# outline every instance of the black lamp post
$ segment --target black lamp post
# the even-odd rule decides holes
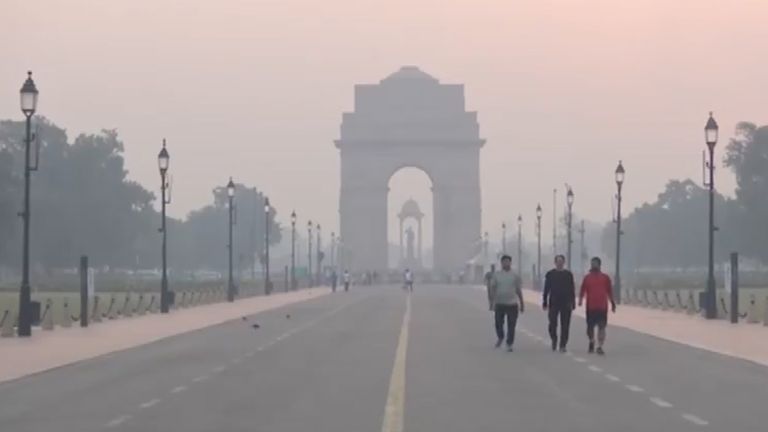
[[[621,211],[622,199],[622,188],[625,176],[625,170],[621,161],[620,160],[615,172],[615,179],[617,187],[617,204],[616,227],[616,241],[615,264],[615,272],[614,279],[615,291],[614,295],[617,303],[621,303],[621,286],[620,263],[620,253],[622,230],[621,231],[622,215]]]
[[[291,215],[291,287],[294,291],[297,288],[295,272],[295,247],[296,225],[296,214],[294,210]]]
[[[506,254],[507,250],[506,233],[506,223],[502,223],[502,253],[505,254]]]
[[[316,279],[317,283],[322,284],[322,264],[323,256],[322,258],[321,239],[321,226],[318,222],[317,227],[317,233],[316,231],[317,239],[317,266],[316,264],[317,269],[316,271],[317,275]]]
[[[170,300],[169,293],[167,273],[167,240],[166,207],[171,201],[169,186],[168,173],[170,157],[166,147],[166,140],[163,138],[163,146],[158,155],[158,165],[161,178],[161,226],[160,230],[162,237],[161,255],[162,265],[161,288],[160,299],[161,313],[168,313]]]
[[[568,187],[566,198],[567,198],[568,213],[567,216],[567,257],[568,269],[572,268],[571,260],[572,258],[572,208],[574,200],[574,194],[572,188]]]
[[[489,241],[489,233],[486,231],[483,236],[483,246],[484,262],[485,260],[484,265],[487,266],[489,265],[489,257],[488,253]]]
[[[235,185],[231,177],[226,187],[227,188],[228,204],[228,277],[227,298],[229,302],[233,302],[235,297],[235,287],[233,277],[233,236],[234,214],[234,207]]]
[[[25,153],[24,182],[24,209],[21,215],[23,222],[23,246],[22,269],[22,281],[20,289],[18,328],[18,336],[23,337],[31,336],[32,315],[31,304],[31,292],[29,276],[29,266],[30,246],[29,242],[30,230],[30,190],[31,172],[38,168],[31,165],[31,148],[33,137],[31,130],[31,119],[36,111],[39,92],[32,78],[31,70],[20,91],[20,103],[21,109],[26,118]]]
[[[308,261],[308,267],[307,271],[308,279],[308,286],[311,288],[313,285],[312,262],[312,253],[313,255],[312,246],[312,229],[313,225],[310,219],[307,224],[308,236],[308,247],[307,251]]]
[[[272,290],[272,285],[270,277],[270,253],[269,255],[270,247],[269,239],[270,229],[270,219],[271,209],[269,199],[268,197],[265,197],[264,211],[265,215],[265,294],[267,295],[271,294]]]
[[[707,163],[709,178],[707,185],[709,188],[709,199],[708,254],[708,265],[706,315],[706,319],[715,319],[717,316],[716,291],[714,271],[714,233],[716,229],[714,219],[714,193],[715,189],[714,180],[714,150],[718,140],[718,134],[719,128],[717,123],[710,112],[709,118],[705,126],[705,139],[709,154],[709,159]]]
[[[522,216],[523,215],[519,214],[517,219],[518,225],[518,242],[517,258],[518,271],[521,278],[523,271],[522,262]]]
[[[335,273],[336,269],[336,260],[337,262],[336,253],[336,235],[334,231],[332,231],[331,234],[331,241],[330,262],[330,266]]]
[[[540,204],[537,204],[536,210],[537,226],[536,224],[537,244],[537,267],[536,276],[537,280],[536,283],[538,288],[541,281],[541,224],[542,216],[543,212]]]

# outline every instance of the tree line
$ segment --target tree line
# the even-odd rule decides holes
[[[74,268],[81,254],[88,255],[93,266],[117,269],[156,269],[160,260],[160,214],[154,207],[156,195],[128,177],[123,155],[125,147],[116,130],[104,130],[96,134],[81,134],[71,141],[64,129],[39,116],[35,121],[39,147],[39,171],[33,173],[31,198],[32,218],[31,240],[33,269],[37,272],[50,272],[55,269]],[[169,266],[177,270],[208,269],[218,271],[226,268],[227,250],[228,199],[224,187],[213,188],[211,203],[190,213],[184,220],[168,218]],[[22,222],[18,215],[23,197],[24,153],[24,123],[4,119],[0,124],[0,268],[15,272],[20,267]],[[264,245],[266,222],[264,208],[265,195],[254,187],[238,184],[235,195],[237,222],[234,228],[235,245],[234,257],[248,266],[259,257]],[[280,226],[275,222],[276,210],[270,212],[270,243],[280,242]]]
[[[708,217],[709,193],[707,188],[690,179],[680,180],[670,180],[654,202],[646,203],[635,209],[623,220],[622,261],[627,268],[693,268],[706,266],[708,250]],[[761,263],[768,263],[768,126],[759,127],[753,123],[743,122],[737,125],[735,134],[726,147],[722,162],[724,167],[730,169],[736,177],[737,185],[735,197],[726,197],[719,193],[715,193],[715,249],[717,262],[725,262],[731,252],[738,252],[743,256]],[[614,256],[616,227],[610,222],[603,230],[602,247],[608,256]]]

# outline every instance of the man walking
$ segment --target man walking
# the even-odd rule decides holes
[[[404,287],[407,291],[412,292],[413,292],[413,277],[412,273],[410,269],[406,269],[404,273]]]
[[[588,349],[590,353],[595,352],[595,347],[594,328],[598,327],[597,345],[596,352],[600,355],[604,355],[603,345],[606,337],[606,332],[608,309],[608,302],[610,301],[611,309],[615,314],[616,306],[612,293],[612,283],[609,276],[601,272],[601,259],[595,256],[591,261],[590,271],[584,278],[581,286],[579,298],[579,306],[582,305],[585,295],[587,299],[586,310],[587,332],[589,340],[589,345]]]
[[[562,254],[555,257],[555,268],[547,272],[545,276],[545,283],[543,295],[543,309],[548,311],[549,327],[549,333],[551,340],[551,347],[554,352],[558,347],[559,342],[559,351],[565,353],[569,337],[569,330],[572,310],[575,309],[575,285],[573,275],[570,271],[564,268],[565,262],[565,258]],[[558,342],[558,318],[560,322],[560,337]]]
[[[495,318],[495,328],[497,336],[496,348],[500,347],[505,338],[504,329],[504,324],[505,318],[507,324],[506,345],[509,352],[513,352],[513,346],[515,335],[515,331],[518,313],[524,313],[524,304],[520,277],[511,270],[511,264],[512,258],[508,255],[503,255],[501,259],[501,270],[493,273],[491,277],[491,295]]]
[[[351,277],[348,270],[345,270],[343,276],[344,288],[345,292],[348,292],[349,290],[350,285],[351,281]]]

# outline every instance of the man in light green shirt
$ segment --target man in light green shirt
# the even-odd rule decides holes
[[[500,347],[505,338],[504,325],[505,318],[507,323],[506,342],[508,351],[511,352],[515,336],[515,331],[518,314],[524,313],[524,304],[520,277],[511,270],[511,257],[508,255],[503,255],[501,259],[501,270],[493,273],[491,277],[490,288],[490,296],[495,317],[495,328],[497,336],[496,348]]]

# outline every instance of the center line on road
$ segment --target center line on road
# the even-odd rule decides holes
[[[575,360],[577,362],[582,363],[586,362],[586,359],[585,359],[581,357],[574,357],[573,360]]]
[[[159,403],[161,399],[155,398],[153,399],[152,399],[139,405],[140,408],[143,409],[149,408]]]
[[[667,408],[673,407],[672,406],[672,404],[660,398],[654,397],[649,397],[650,401],[660,407]]]
[[[643,392],[644,390],[643,388],[633,385],[626,385],[625,387],[629,390],[635,392]]]
[[[217,366],[219,367],[215,367],[213,370],[214,373],[219,373],[224,371],[225,369],[226,371],[226,366]]]
[[[602,372],[602,369],[594,365],[590,365],[589,368],[591,371],[596,372]]]
[[[232,361],[233,364],[238,364],[243,360],[240,358],[234,358]]]
[[[192,380],[194,383],[198,383],[206,380],[209,378],[208,375],[203,375],[197,377]]]
[[[185,386],[178,386],[171,390],[171,393],[179,393],[186,390],[188,388]]]
[[[709,422],[694,415],[686,413],[683,413],[682,416],[685,419],[691,422],[700,426],[705,426],[709,424]]]
[[[128,415],[122,415],[112,420],[106,424],[106,427],[113,428],[111,427],[116,427],[128,420],[131,417]]]
[[[605,377],[611,381],[615,382],[619,382],[620,380],[620,378],[614,375],[608,374],[606,374]]]
[[[245,354],[246,355],[244,356],[249,358],[254,356],[255,354],[255,352],[251,351],[253,352],[249,352]]]
[[[406,376],[406,354],[408,342],[410,316],[411,314],[411,296],[407,295],[406,308],[404,315],[400,334],[396,350],[395,359],[392,371],[382,427],[382,432],[403,432],[404,410],[405,382]]]

